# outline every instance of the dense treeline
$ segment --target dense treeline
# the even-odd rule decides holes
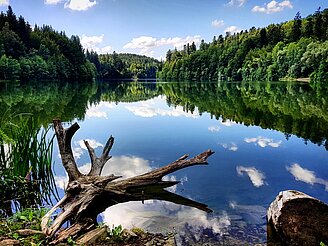
[[[78,36],[73,36],[69,39],[64,32],[57,32],[50,26],[44,26],[40,27],[36,26],[32,29],[21,15],[18,19],[9,5],[7,13],[0,12],[0,79],[9,80],[14,80],[18,79],[25,80],[89,80],[94,78],[107,79],[134,79],[155,78],[157,69],[163,64],[155,59],[144,56],[129,54],[118,54],[113,51],[113,54],[99,55],[96,52],[87,50],[85,54]]]
[[[248,30],[233,34],[227,32],[224,38],[221,34],[218,38],[214,37],[212,42],[206,44],[203,39],[197,51],[193,45],[186,44],[183,50],[168,50],[166,57],[166,61],[162,69],[158,74],[158,77],[163,80],[175,80],[180,81],[189,80],[206,81],[229,80],[237,81],[244,80],[267,80],[272,81],[284,78],[293,78],[310,77],[315,86],[328,81],[328,9],[321,11],[320,7],[314,14],[302,19],[299,11],[293,20],[279,24],[272,24],[264,28],[252,28]]]
[[[156,74],[157,70],[161,67],[162,63],[157,60],[153,58],[148,57],[134,54],[117,54],[114,50],[113,54],[102,54],[98,55],[96,52],[92,51],[91,52],[87,51],[85,56],[94,64],[97,69],[98,77],[105,80],[112,79],[137,79],[156,78]]]
[[[229,120],[249,126],[259,126],[264,129],[273,129],[285,133],[287,140],[292,134],[304,139],[305,143],[309,141],[319,145],[323,145],[328,150],[328,114],[327,107],[328,102],[327,93],[324,91],[313,90],[308,86],[295,83],[245,82],[239,83],[220,83],[168,83],[158,84],[158,90],[167,97],[167,103],[174,106],[181,105],[185,111],[193,112],[197,108],[200,115],[204,112],[210,113],[212,117],[218,119],[222,118],[223,121]]]
[[[66,121],[70,121],[74,119],[84,119],[89,106],[96,105],[101,101],[105,101],[117,103],[122,102],[132,102],[150,99],[165,94],[168,105],[181,105],[185,111],[193,112],[197,108],[200,114],[206,112],[216,119],[231,120],[248,126],[252,125],[259,126],[265,129],[273,129],[281,131],[288,137],[292,134],[319,145],[324,145],[328,150],[328,110],[327,112],[328,102],[327,92],[323,90],[314,90],[307,85],[295,83],[262,83],[258,82],[226,83],[134,83],[72,83],[61,86],[57,83],[35,83],[29,86],[20,87],[14,86],[0,87],[0,115],[27,112],[32,114],[37,122],[45,126],[52,122],[53,118],[58,117]],[[59,96],[62,100],[58,101]]]
[[[95,66],[89,61],[86,58],[78,36],[73,36],[69,39],[64,32],[58,32],[54,30],[49,26],[44,26],[40,27],[36,26],[32,29],[21,15],[18,19],[9,5],[6,13],[0,12],[0,79],[11,80],[21,79],[24,80],[30,79],[63,80],[71,79],[78,80],[88,80],[94,78],[96,74]]]

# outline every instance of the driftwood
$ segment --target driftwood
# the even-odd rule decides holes
[[[69,181],[65,195],[43,218],[41,224],[42,231],[50,238],[52,244],[56,244],[65,240],[69,237],[75,238],[82,233],[92,230],[97,225],[96,216],[107,208],[118,203],[122,203],[130,201],[142,201],[152,199],[164,200],[178,204],[194,207],[207,212],[211,212],[207,205],[197,202],[176,194],[170,192],[164,189],[180,182],[177,181],[162,181],[162,177],[183,168],[195,165],[202,165],[207,164],[207,158],[215,152],[208,150],[192,158],[188,159],[188,155],[185,155],[170,164],[144,174],[123,180],[115,180],[122,177],[113,175],[107,176],[100,176],[103,168],[106,163],[111,157],[109,154],[115,139],[111,136],[108,140],[104,148],[101,156],[97,157],[94,150],[87,141],[84,141],[89,153],[91,161],[91,170],[87,175],[81,174],[78,169],[72,153],[71,144],[72,137],[79,128],[79,124],[75,123],[67,129],[64,129],[59,119],[53,121],[63,165],[69,177]],[[60,213],[53,222],[49,225],[49,221],[52,215],[58,208],[62,209]],[[61,230],[62,225],[69,220],[70,226]]]

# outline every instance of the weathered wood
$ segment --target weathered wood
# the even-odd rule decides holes
[[[104,166],[111,157],[110,155],[109,157],[109,153],[114,143],[114,139],[111,135],[105,146],[102,154],[100,158],[97,158],[97,157],[94,150],[89,144],[87,141],[84,141],[85,144],[88,150],[91,161],[91,169],[89,173],[88,174],[89,176],[96,175],[100,175]]]
[[[76,131],[80,128],[78,124],[76,123],[75,123],[67,129],[64,129],[59,119],[55,119],[53,122],[55,130],[59,148],[63,165],[69,177],[69,182],[73,181],[77,179],[81,176],[81,174],[78,169],[72,152],[71,144],[71,140]]]
[[[66,130],[62,126],[60,120],[54,120],[56,134],[64,166],[70,178],[66,192],[65,197],[59,202],[46,214],[42,220],[41,226],[42,230],[49,238],[53,238],[51,243],[56,244],[65,240],[69,237],[76,237],[81,233],[89,231],[96,225],[96,216],[107,208],[116,204],[131,201],[142,201],[151,199],[155,199],[173,202],[177,204],[191,206],[207,212],[211,212],[207,205],[197,202],[176,194],[170,192],[164,189],[180,182],[177,181],[161,181],[164,176],[181,169],[195,165],[206,165],[208,157],[215,152],[208,150],[192,158],[188,159],[188,155],[185,155],[168,165],[149,172],[144,174],[123,180],[115,180],[122,177],[113,174],[108,176],[100,176],[102,170],[107,161],[111,158],[109,154],[115,139],[111,136],[108,140],[100,157],[97,157],[94,150],[86,140],[85,143],[89,153],[91,161],[91,169],[88,175],[82,175],[78,170],[71,149],[71,140],[73,135],[79,127],[76,123]],[[49,227],[48,224],[50,217],[60,207],[62,211]],[[71,226],[58,232],[61,227],[67,221],[71,221]]]
[[[268,243],[272,243],[275,245],[320,245],[320,241],[327,245],[328,241],[328,205],[318,200],[299,191],[288,190],[286,191],[282,191],[271,204],[267,212],[268,224]]]

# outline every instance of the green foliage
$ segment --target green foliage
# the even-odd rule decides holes
[[[109,235],[112,240],[118,242],[123,240],[122,234],[123,230],[123,229],[121,225],[119,225],[115,227],[114,226],[113,224],[113,228],[109,231]]]
[[[20,69],[20,65],[18,61],[9,57],[8,58],[5,54],[0,57],[0,77],[1,79],[10,80],[15,80],[19,78]]]
[[[132,54],[118,54],[113,51],[113,54],[99,55],[99,58],[96,53],[87,51],[87,58],[94,64],[98,71],[99,77],[100,77],[106,80],[111,79],[139,79],[156,78],[156,71],[161,67],[162,63],[155,59],[144,56]]]
[[[327,38],[327,30],[322,27],[328,27],[328,8],[320,12],[320,8],[315,14],[302,19],[299,12],[295,16],[294,20],[279,24],[272,24],[264,28],[253,28],[233,34],[229,33],[224,37],[218,39],[214,38],[212,42],[206,43],[202,40],[198,51],[188,52],[188,43],[183,50],[167,51],[166,61],[156,76],[162,80],[182,81],[197,80],[195,81],[247,80],[256,80],[267,81],[278,80],[284,78],[290,78],[311,77],[313,86],[328,87],[326,78]]]
[[[48,212],[48,209],[44,208],[37,209],[27,208],[20,211],[19,211],[12,216],[7,219],[8,222],[13,224],[16,223],[33,223],[32,227],[29,228],[37,230],[41,229],[40,226],[41,221],[43,216]]]
[[[85,57],[83,49],[77,36],[67,37],[64,32],[58,32],[54,30],[49,26],[44,26],[40,27],[36,26],[32,29],[22,16],[17,18],[9,5],[7,13],[1,12],[0,17],[0,79],[9,80],[14,80],[18,79],[25,80],[66,80],[70,79],[79,80],[90,80],[95,78],[96,68],[90,64]]]
[[[71,237],[70,236],[67,240],[68,245],[72,246],[76,246],[77,244],[75,240]]]
[[[42,245],[44,242],[44,237],[40,234],[31,235],[27,237],[20,236],[16,231],[23,229],[30,229],[38,231],[42,230],[41,229],[40,225],[43,216],[47,213],[47,209],[43,208],[37,209],[32,209],[28,208],[30,209],[25,209],[16,213],[12,216],[6,219],[0,219],[0,236],[7,237],[20,241],[21,245]]]

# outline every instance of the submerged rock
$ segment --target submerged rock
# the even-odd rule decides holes
[[[288,191],[282,191],[271,204],[267,212],[268,224],[267,237],[268,235],[268,245],[320,245],[321,242],[327,245],[328,241],[328,205],[310,196],[298,191],[286,190]]]

